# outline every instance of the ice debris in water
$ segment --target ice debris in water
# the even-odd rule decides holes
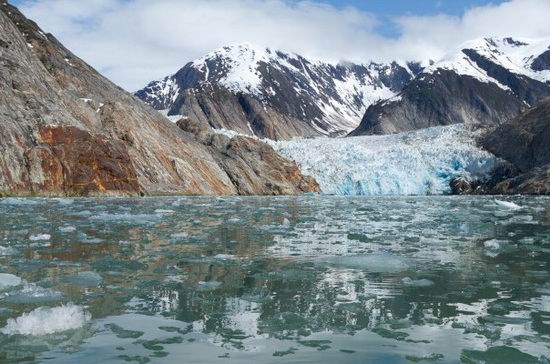
[[[372,272],[397,272],[405,270],[410,266],[404,258],[387,254],[373,254],[366,256],[341,256],[333,257],[323,260],[330,265],[354,269],[363,269]]]
[[[174,210],[164,209],[157,209],[154,211],[156,214],[165,215],[175,214],[175,212]]]
[[[38,308],[17,318],[8,320],[6,326],[0,330],[4,335],[9,335],[42,336],[70,330],[78,329],[91,319],[91,315],[79,306],[69,303],[69,304],[51,308],[45,307]]]
[[[503,207],[508,208],[506,209],[517,210],[522,209],[523,207],[513,202],[511,202],[500,200],[495,200],[495,203],[500,206]]]
[[[75,285],[81,287],[97,287],[102,283],[103,279],[99,274],[95,272],[88,271],[86,272],[80,272],[76,274],[68,276],[63,279],[64,282]]]
[[[23,198],[2,198],[4,199],[0,199],[0,204],[7,205],[34,205],[38,203],[36,200],[29,199]]]
[[[11,247],[8,247],[0,246],[0,256],[9,256],[17,254],[18,252],[15,248]]]
[[[37,235],[32,235],[28,238],[32,241],[46,241],[51,239],[51,235],[49,234],[35,234]]]
[[[22,289],[15,291],[5,295],[4,300],[7,302],[15,304],[31,304],[53,302],[61,300],[63,297],[62,293],[49,289],[38,286],[32,283],[23,282],[24,284]]]
[[[323,193],[342,195],[413,195],[446,194],[451,192],[450,183],[454,178],[460,177],[469,179],[486,178],[498,164],[497,157],[478,148],[475,143],[475,133],[460,125],[443,127],[436,127],[414,132],[382,136],[367,136],[347,138],[339,138],[297,139],[289,141],[271,142],[274,148],[283,155],[299,164],[304,174],[313,176],[319,183]]]
[[[59,231],[63,232],[64,233],[68,233],[76,231],[76,228],[73,226],[61,226],[63,227],[59,227]]]
[[[5,273],[0,273],[0,291],[13,287],[18,286],[22,284],[22,279],[14,275]]]
[[[407,286],[416,287],[429,287],[435,284],[434,283],[434,282],[430,280],[426,279],[422,279],[414,280],[409,277],[406,277],[402,279],[402,283]]]

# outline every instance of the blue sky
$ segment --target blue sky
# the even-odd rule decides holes
[[[550,36],[550,0],[303,0],[11,0],[29,17],[36,21],[46,32],[52,33],[72,51],[120,85],[131,91],[141,88],[148,82],[175,72],[186,63],[225,45],[245,42],[257,46],[297,53],[310,58],[332,62],[347,61],[358,62],[420,61],[437,60],[452,52],[466,41],[482,37],[522,37],[537,38]]]
[[[503,0],[327,0],[323,2],[339,7],[351,6],[356,8],[376,15],[381,24],[377,28],[383,35],[394,37],[400,35],[400,30],[391,19],[396,16],[427,16],[440,14],[444,14],[454,16],[461,16],[471,8],[488,5],[496,5],[505,1]]]
[[[344,6],[353,6],[376,14],[385,15],[428,15],[442,12],[455,15],[462,15],[468,9],[476,6],[480,6],[490,4],[498,4],[504,2],[501,0],[328,0],[327,2],[339,7]]]

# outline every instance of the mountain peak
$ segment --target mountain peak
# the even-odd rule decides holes
[[[284,137],[343,134],[356,127],[368,106],[377,101],[391,97],[401,90],[416,74],[408,65],[371,63],[367,64],[357,64],[349,62],[332,63],[309,59],[298,54],[276,50],[247,43],[239,43],[222,47],[188,64],[175,74],[166,79],[152,83],[135,94],[159,110],[170,109],[168,114],[206,113],[199,118],[215,127],[233,127],[230,119],[246,117],[236,129],[240,132],[253,134],[258,136],[279,138]],[[230,97],[219,94],[219,100],[211,100],[214,94],[221,92],[236,96],[235,104],[229,110],[227,105],[219,105],[221,99],[225,100]],[[193,108],[187,105],[192,96],[201,98]],[[208,96],[211,106],[201,99]],[[278,125],[267,127],[268,120]],[[213,115],[220,120],[212,123]],[[284,126],[292,123],[294,127],[289,128]]]

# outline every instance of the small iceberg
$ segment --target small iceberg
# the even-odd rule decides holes
[[[402,279],[402,283],[406,286],[415,287],[429,287],[434,285],[434,282],[430,280],[426,279],[422,279],[414,280],[409,277],[406,277]]]
[[[81,327],[91,319],[91,315],[81,307],[73,304],[68,304],[57,307],[50,308],[46,307],[41,307],[14,319],[9,319],[6,326],[0,330],[1,334],[10,335],[41,336],[77,329]]]
[[[15,255],[18,253],[17,249],[13,248],[8,246],[9,247],[0,246],[0,257],[3,256],[8,256]]]
[[[35,234],[37,235],[32,235],[28,238],[32,241],[47,241],[51,239],[51,235],[49,234]]]
[[[5,289],[18,286],[22,284],[22,279],[14,275],[5,273],[0,273],[0,291],[5,290]]]
[[[76,231],[76,227],[72,226],[63,226],[58,228],[60,232],[65,233],[75,232]]]
[[[503,241],[495,239],[491,239],[484,242],[484,247],[491,250],[496,250],[500,249],[501,245],[501,244]]]
[[[523,208],[522,206],[516,204],[516,203],[500,200],[494,200],[497,205],[511,210],[519,210]]]

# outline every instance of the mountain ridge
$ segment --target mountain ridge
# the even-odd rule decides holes
[[[421,70],[418,64],[400,64],[393,62],[389,64],[372,63],[366,64],[341,63],[335,64],[307,59],[299,55],[258,47],[245,43],[220,48],[186,65],[173,75],[152,83],[134,94],[158,110],[167,110],[168,115],[182,115],[190,117],[216,128],[225,128],[252,135],[274,139],[286,139],[297,136],[312,137],[326,135],[343,135],[357,126],[367,107],[378,100],[394,96]]]
[[[384,134],[414,130],[432,126],[465,123],[485,125],[497,125],[515,117],[528,108],[550,96],[550,64],[546,66],[545,55],[550,46],[550,37],[534,40],[509,38],[482,38],[468,42],[454,52],[428,67],[405,87],[403,91],[392,100],[383,101],[373,105],[367,110],[359,127],[349,135]]]

